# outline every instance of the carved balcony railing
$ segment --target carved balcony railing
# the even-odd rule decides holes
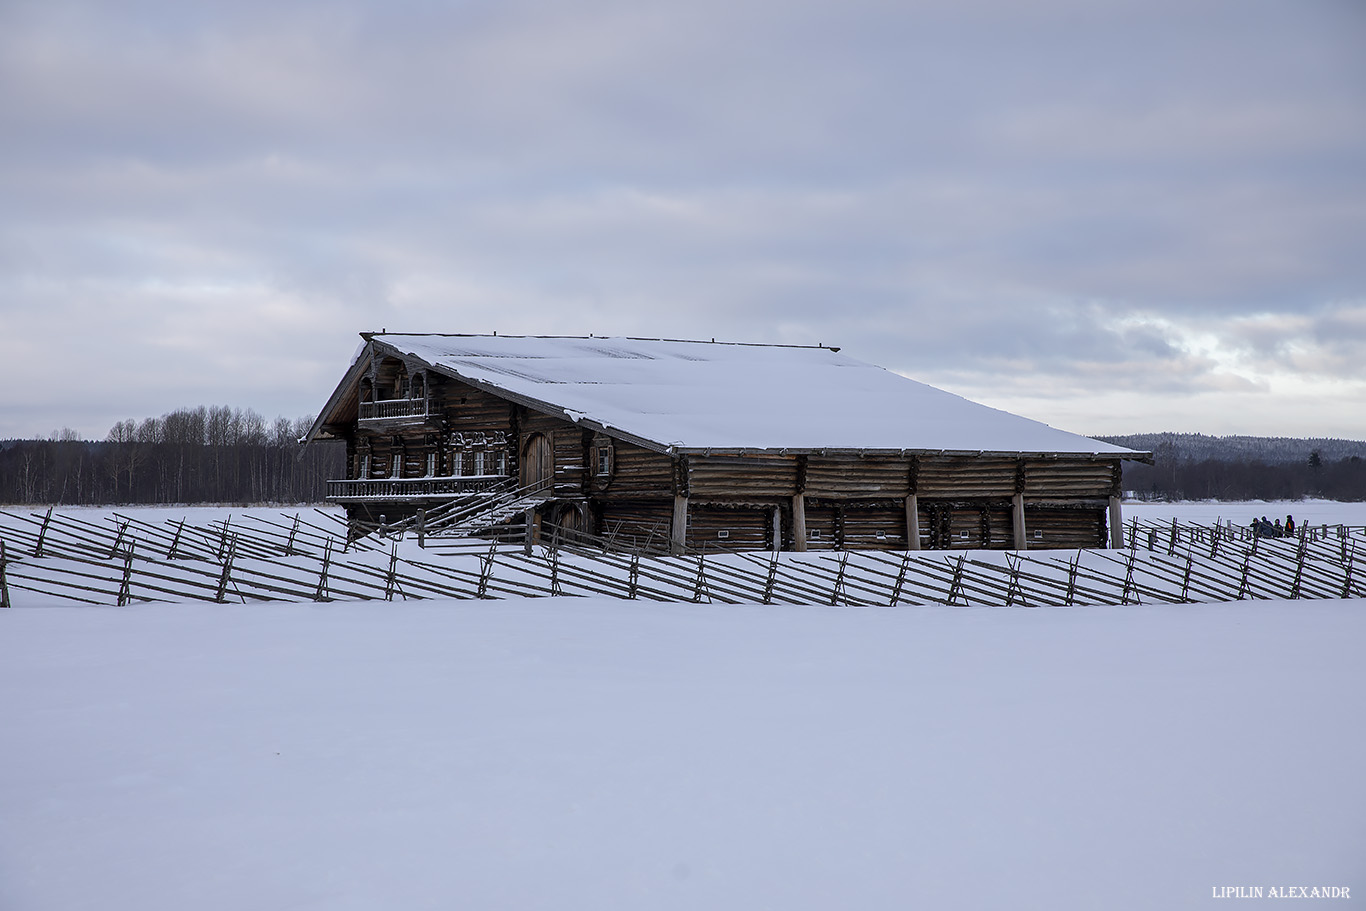
[[[428,401],[424,398],[415,398],[411,399],[397,399],[360,402],[358,406],[358,420],[363,421],[420,420],[428,416]]]
[[[327,500],[334,502],[428,499],[448,499],[472,494],[501,492],[513,482],[505,475],[467,475],[465,476],[382,479],[328,480]]]

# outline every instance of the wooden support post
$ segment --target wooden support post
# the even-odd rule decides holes
[[[675,495],[674,500],[671,534],[671,551],[675,556],[683,553],[686,547],[687,521],[689,498],[683,495]]]
[[[781,551],[782,539],[781,511],[778,506],[774,506],[772,510],[772,521],[773,543],[772,550],[775,554]]]
[[[1125,546],[1121,504],[1121,497],[1112,495],[1109,500],[1110,547],[1114,549],[1121,549]]]
[[[294,556],[294,544],[297,534],[300,522],[300,516],[296,514],[286,546],[285,553],[286,556]]]
[[[805,498],[804,493],[797,493],[793,498],[793,550],[799,552],[805,552],[807,548],[807,528],[804,504]]]
[[[524,518],[525,522],[524,531],[523,549],[526,556],[530,556],[532,552],[534,529],[534,521],[535,511],[533,507],[528,507],[524,512]]]
[[[425,529],[426,507],[419,507],[417,515],[417,542],[420,549],[425,548]]]
[[[1012,496],[1012,510],[1014,545],[1015,550],[1022,551],[1027,550],[1026,526],[1024,508],[1024,499],[1022,493],[1017,493]]]
[[[915,493],[905,498],[905,507],[907,546],[907,551],[917,551],[921,549],[918,510],[918,497]]]

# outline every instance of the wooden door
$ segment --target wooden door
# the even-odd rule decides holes
[[[548,489],[552,483],[554,472],[552,447],[549,439],[545,434],[535,433],[528,438],[523,448],[521,464],[521,486],[543,485]]]

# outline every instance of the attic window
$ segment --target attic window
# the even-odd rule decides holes
[[[611,448],[607,446],[602,446],[596,449],[596,474],[600,476],[606,476],[611,474]]]

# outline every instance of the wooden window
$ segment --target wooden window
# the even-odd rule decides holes
[[[481,476],[485,474],[485,452],[481,451],[477,451],[473,454],[474,464],[473,474]]]
[[[507,475],[507,453],[503,450],[499,450],[496,454],[496,473],[501,476]]]
[[[597,449],[597,475],[602,476],[610,475],[611,471],[611,448],[604,446]]]
[[[370,476],[371,462],[369,453],[363,453],[360,458],[360,465],[358,475],[359,479],[368,479]]]
[[[431,477],[436,475],[436,453],[433,451],[427,454],[426,476]]]

